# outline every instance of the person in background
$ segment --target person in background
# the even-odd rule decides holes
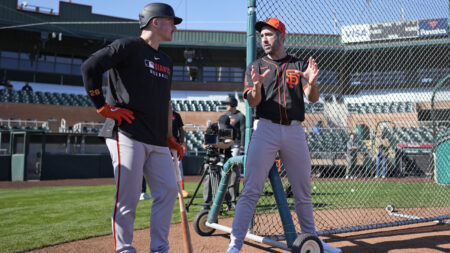
[[[8,80],[4,77],[1,82],[1,85],[5,87],[5,89],[9,90],[13,90],[13,87],[9,80]]]
[[[358,144],[355,140],[355,134],[351,132],[349,141],[347,143],[347,162],[346,173],[345,178],[348,179],[349,177],[352,178],[356,177],[355,175],[355,171],[357,160],[357,153],[359,148]]]
[[[386,174],[386,159],[388,154],[389,148],[389,142],[387,138],[383,138],[385,137],[381,133],[377,135],[376,143],[376,152],[377,150],[376,159],[376,173],[375,178],[385,178]]]
[[[147,184],[145,178],[146,177],[143,177],[141,191],[140,199],[138,200],[151,200],[152,198],[150,194],[146,192]]]
[[[203,145],[205,149],[211,149],[217,152],[218,155],[223,158],[217,165],[220,163],[224,164],[232,155],[231,148],[234,143],[232,136],[231,138],[218,139],[218,143],[213,145]],[[205,176],[203,182],[204,189],[203,190],[203,201],[204,199],[202,210],[209,210],[215,196],[213,196],[213,191],[217,190],[212,188],[211,181],[210,170]],[[227,129],[232,130],[232,127],[230,123],[230,119],[226,114],[221,115],[217,121],[209,127],[212,127],[212,125],[216,124],[219,130],[222,129]],[[209,170],[214,169],[208,164],[204,164],[204,169]],[[229,202],[230,198],[228,191],[225,197],[226,201]],[[227,203],[229,209],[231,208],[231,204],[232,203]]]
[[[23,87],[22,86],[22,91],[33,91],[33,89],[29,84],[27,81]]]
[[[316,133],[321,133],[322,131],[323,126],[322,121],[314,121],[313,132]]]
[[[173,109],[172,126],[172,133],[175,138],[176,138],[177,142],[178,143],[183,147],[184,153],[186,150],[185,137],[185,133],[183,128],[184,124],[180,114]],[[181,185],[183,197],[185,198],[189,196],[189,194],[184,188],[184,182],[183,180],[184,174],[183,170],[182,161],[177,161],[178,166],[180,171],[181,181]]]
[[[230,118],[230,124],[233,129],[233,139],[234,143],[231,149],[232,156],[239,156],[244,149],[245,141],[245,117],[237,108],[238,104],[238,100],[232,96],[228,96],[225,101],[227,111],[225,114]],[[235,208],[239,194],[240,180],[240,174],[241,166],[233,166],[229,182],[228,189],[228,195],[230,199],[230,208]]]

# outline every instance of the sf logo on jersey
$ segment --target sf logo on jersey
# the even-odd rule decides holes
[[[287,69],[286,72],[286,83],[290,84],[289,85],[289,88],[294,88],[294,86],[299,84],[300,76],[300,74],[295,72],[297,70],[293,69]]]

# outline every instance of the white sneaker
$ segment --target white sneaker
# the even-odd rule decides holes
[[[341,249],[333,247],[330,245],[326,243],[321,239],[319,238],[322,243],[323,247],[324,253],[340,253],[342,252]]]
[[[153,198],[146,192],[142,193],[141,193],[139,201],[140,200],[150,200]]]
[[[230,248],[228,248],[226,253],[239,253],[239,249],[238,249],[234,247]]]

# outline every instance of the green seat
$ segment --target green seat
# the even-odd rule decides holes
[[[405,111],[408,112],[413,112],[413,104],[410,102],[406,102],[405,107]]]

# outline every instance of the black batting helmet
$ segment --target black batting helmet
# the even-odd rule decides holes
[[[237,99],[234,97],[230,96],[225,99],[225,104],[230,105],[232,107],[237,107],[238,103]]]
[[[183,21],[182,20],[181,18],[175,16],[173,8],[169,5],[164,3],[151,3],[143,7],[139,14],[139,21],[140,29],[142,29],[146,27],[150,21],[152,19],[158,17],[166,17],[173,18],[174,20],[174,24],[179,24]]]

